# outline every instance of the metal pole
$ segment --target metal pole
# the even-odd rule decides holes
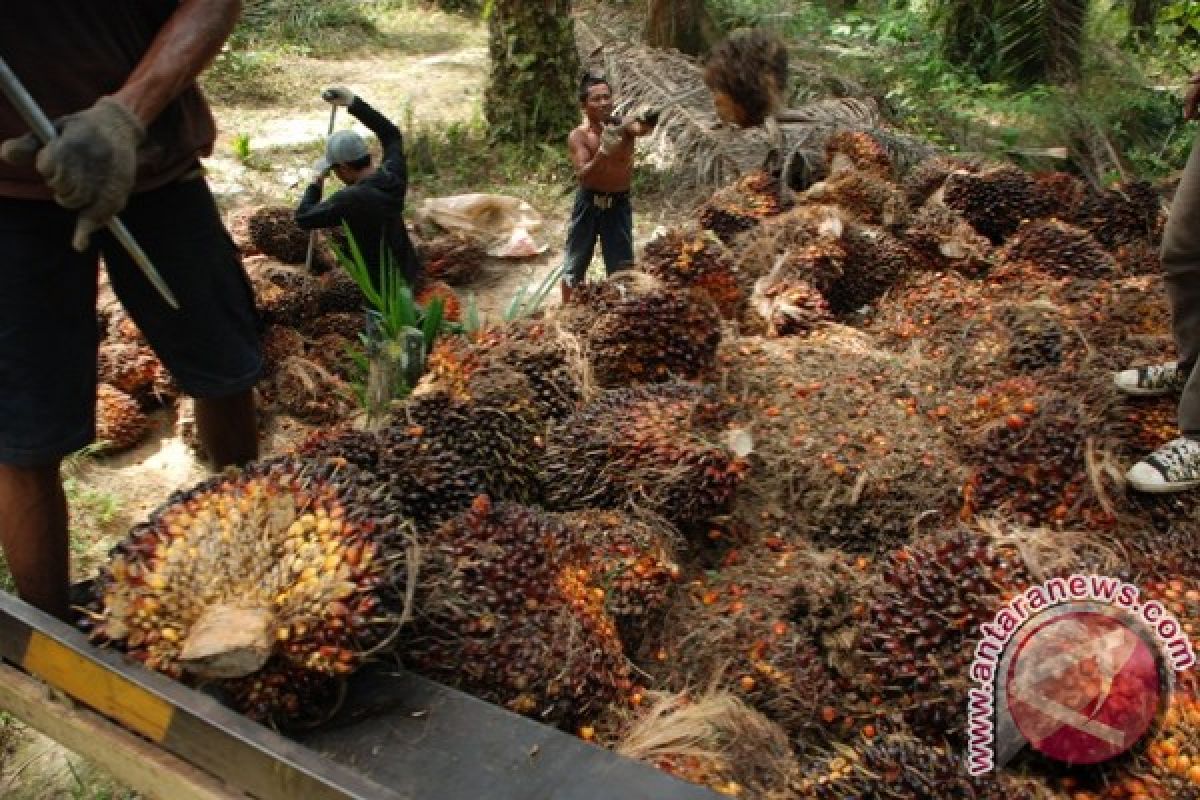
[[[45,145],[57,138],[57,133],[52,124],[1,56],[0,58],[0,88],[38,139]],[[135,263],[171,308],[178,310],[179,304],[163,279],[145,253],[121,221],[114,215],[107,223],[107,227],[117,241],[129,254]]]
[[[315,229],[310,232],[305,263],[305,268],[306,272],[311,272],[317,234]],[[338,105],[332,105],[330,115],[327,135],[327,139],[332,136]]]

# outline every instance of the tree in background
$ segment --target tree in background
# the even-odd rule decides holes
[[[1038,82],[1069,83],[1079,79],[1084,51],[1088,0],[937,0],[934,5],[935,20],[942,33],[944,54],[952,63],[969,68],[985,80],[1009,79],[1026,86]]]
[[[1129,24],[1132,35],[1139,41],[1144,43],[1152,41],[1155,36],[1155,25],[1157,21],[1159,12],[1164,4],[1164,0],[1131,0],[1129,7]]]
[[[699,56],[707,52],[721,37],[721,31],[702,0],[649,0],[644,35],[644,42],[652,47],[673,48],[690,55]]]
[[[581,68],[576,48],[570,0],[492,0],[488,21],[489,30],[490,80],[484,97],[484,110],[493,138],[512,141],[543,140],[560,141],[578,123],[579,109],[576,94]]]

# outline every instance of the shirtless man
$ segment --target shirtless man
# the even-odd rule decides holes
[[[632,211],[629,194],[632,176],[635,138],[650,133],[657,122],[658,112],[645,111],[633,118],[623,121],[612,118],[613,102],[611,88],[605,79],[585,73],[580,86],[580,101],[586,120],[568,136],[569,152],[579,184],[568,230],[562,288],[563,302],[569,302],[573,288],[583,283],[594,252],[596,240],[600,239],[607,274],[630,267],[634,261]]]

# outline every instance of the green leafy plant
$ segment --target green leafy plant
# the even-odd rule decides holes
[[[236,157],[241,163],[246,164],[249,162],[251,155],[250,136],[246,133],[239,133],[234,136],[232,143],[232,148]]]
[[[542,304],[549,293],[559,282],[562,278],[565,268],[565,264],[550,272],[535,286],[531,284],[522,285],[513,295],[503,315],[505,320],[509,322],[532,315],[540,309]]]

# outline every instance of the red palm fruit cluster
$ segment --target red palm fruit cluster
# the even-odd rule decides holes
[[[100,382],[107,383],[134,398],[142,408],[148,410],[161,407],[176,399],[179,392],[172,378],[154,352],[146,344],[138,344],[129,338],[120,337],[104,341],[98,348],[98,378]]]
[[[879,569],[880,582],[872,592],[859,633],[859,652],[865,663],[866,691],[877,693],[905,710],[905,718],[915,730],[932,741],[960,739],[965,728],[968,674],[981,624],[991,621],[1003,605],[1007,594],[1030,585],[1029,577],[1017,551],[995,546],[985,535],[967,528],[923,536],[891,553]]]
[[[545,323],[537,320],[507,326],[500,334],[482,340],[488,348],[488,358],[512,368],[526,377],[534,394],[534,403],[546,421],[562,419],[577,410],[582,398],[582,385],[578,374],[579,368],[572,363],[568,352],[555,333],[548,329]]]
[[[921,161],[906,173],[900,183],[910,206],[914,210],[925,204],[943,185],[947,177],[954,172],[977,172],[981,166],[977,160],[959,156],[935,155]]]
[[[919,268],[922,259],[899,239],[881,228],[851,223],[847,225],[838,242],[846,254],[841,273],[826,286],[817,280],[816,285],[822,289],[834,313],[853,312],[875,301],[903,277]]]
[[[299,269],[270,263],[250,264],[251,259],[246,259],[259,314],[266,323],[283,325],[296,328],[301,327],[318,315],[317,283],[315,278]]]
[[[281,325],[272,325],[267,327],[262,336],[261,343],[264,366],[264,374],[268,376],[273,375],[288,359],[304,356],[306,343],[303,335],[294,328]]]
[[[1179,435],[1177,416],[1178,412],[1178,398],[1169,397],[1140,398],[1135,401],[1123,403],[1121,410],[1125,423],[1131,430],[1126,443],[1129,449],[1139,454],[1149,453],[1154,451]]]
[[[148,420],[136,401],[126,393],[106,383],[100,383],[97,387],[96,412],[96,440],[102,444],[105,452],[114,453],[129,449],[140,443],[147,435],[149,428]]]
[[[985,315],[989,320],[994,311],[981,285],[957,272],[916,273],[906,277],[880,300],[868,328],[881,344],[891,349],[907,350],[918,345],[923,355],[935,362],[946,363],[956,348],[955,336],[960,337],[966,326],[983,322]]]
[[[1115,253],[1115,259],[1119,273],[1123,275],[1153,275],[1160,274],[1162,270],[1160,248],[1150,242],[1134,242],[1117,246]]]
[[[651,515],[607,510],[586,510],[557,515],[573,539],[581,542],[586,549],[586,561],[603,588],[605,611],[615,620],[626,648],[635,649],[647,632],[647,628],[661,617],[679,579],[680,571],[674,555],[681,543],[680,534],[668,523]]]
[[[368,474],[340,461],[315,462],[284,457],[254,464],[243,472],[217,477],[174,495],[118,544],[97,581],[97,604],[92,619],[92,639],[117,645],[137,661],[178,679],[190,674],[230,681],[235,694],[257,681],[274,688],[255,693],[254,705],[241,708],[261,718],[287,715],[306,701],[295,695],[297,684],[275,685],[265,665],[327,677],[347,676],[361,665],[364,653],[390,636],[397,625],[395,582],[404,578],[404,550],[395,546],[405,531]],[[217,667],[213,653],[198,645],[201,636],[239,636],[251,620],[255,663]]]
[[[1001,261],[1026,261],[1034,263],[1040,270],[1057,277],[1088,278],[1108,278],[1114,275],[1116,268],[1114,259],[1089,232],[1054,218],[1025,221],[997,254]]]
[[[420,614],[401,646],[408,665],[419,672],[524,715],[571,729],[596,717],[602,709],[627,697],[632,691],[631,673],[612,619],[605,610],[602,576],[587,565],[585,551],[560,521],[537,510],[516,504],[494,503],[484,494],[474,499],[469,509],[445,523],[433,537],[431,559],[445,561],[446,577],[437,585],[423,584],[419,597]]]
[[[1200,798],[1200,701],[1193,690],[1176,691],[1164,714],[1160,725],[1140,754],[1138,769],[1129,771],[1136,773],[1113,781],[1117,785],[1129,789],[1134,782],[1143,787],[1145,796],[1152,798]],[[1103,796],[1117,797],[1111,793]],[[1135,797],[1133,793],[1124,797]]]
[[[645,246],[640,268],[674,288],[694,288],[705,292],[716,304],[725,320],[736,318],[744,304],[746,292],[728,252],[720,240],[706,232],[689,233],[678,229],[672,229],[668,233],[653,240]]]
[[[788,54],[787,46],[777,34],[762,28],[736,30],[718,44],[706,61],[703,74],[704,83],[712,94],[718,116],[723,122],[744,127],[753,127],[761,125],[782,107],[784,94],[787,90]]]
[[[835,174],[848,168],[872,175],[885,181],[890,181],[893,176],[893,167],[892,160],[886,148],[875,136],[863,131],[840,131],[830,136],[826,143],[825,150],[829,173]]]
[[[1032,176],[1038,191],[1043,197],[1050,215],[1066,221],[1073,218],[1088,189],[1087,184],[1072,174],[1058,171],[1034,173]]]
[[[848,798],[904,798],[908,800],[943,800],[947,798],[974,798],[978,800],[1003,800],[1008,797],[1034,797],[1021,790],[1021,779],[1000,773],[992,773],[979,777],[970,776],[962,753],[943,744],[926,744],[903,732],[872,737],[863,737],[849,747],[844,747],[808,762],[795,780],[793,797],[820,800],[844,800]]]
[[[1156,244],[1161,236],[1165,218],[1161,198],[1151,183],[1143,181],[1136,181],[1105,190],[1088,190],[1075,212],[1072,222],[1080,227],[1090,231],[1101,244],[1110,250],[1116,250],[1119,246],[1144,242]]]
[[[739,234],[755,227],[765,219],[780,214],[784,209],[779,199],[779,180],[764,171],[755,171],[747,174],[730,186],[719,190],[713,194],[700,210],[698,219],[702,228],[712,231],[724,244],[731,244]]]
[[[338,376],[314,361],[304,356],[290,356],[278,365],[268,380],[259,384],[259,390],[263,399],[265,408],[287,414],[307,423],[319,425],[334,423],[346,418],[354,407],[354,400],[349,386]]]
[[[237,221],[232,230],[235,240],[244,238],[241,243],[243,249],[255,253],[261,253],[286,264],[301,265],[305,263],[310,236],[309,232],[300,228],[295,222],[293,209],[286,207],[273,207],[267,206],[246,211]]]
[[[604,388],[682,379],[689,380],[702,379],[711,373],[721,335],[721,317],[712,300],[699,290],[650,287],[635,287],[592,316],[578,332],[584,342],[585,352],[596,384]]]
[[[866,172],[856,169],[848,169],[836,173],[826,180],[813,185],[804,195],[807,201],[832,205],[843,209],[862,223],[893,228],[901,226],[907,222],[909,211],[904,195],[895,185],[871,172]]]
[[[1060,369],[1061,364],[1067,360],[1068,352],[1074,340],[1066,329],[1067,322],[1057,308],[1039,304],[1006,306],[999,315],[1010,337],[1005,361],[1013,374],[1025,375]]]
[[[365,315],[361,312],[326,312],[308,321],[301,329],[303,333],[313,338],[317,338],[331,333],[337,334],[354,342],[360,342],[360,337],[365,331]]]
[[[967,393],[949,406],[947,430],[957,442],[975,442],[989,430],[1013,414],[1034,414],[1037,409],[1036,397],[1045,390],[1034,378],[1022,376],[1007,379],[988,385],[979,390]]]
[[[1007,165],[992,168],[976,174],[956,172],[948,176],[944,185],[944,203],[962,214],[978,232],[987,237],[994,244],[999,245],[1016,230],[1022,220],[1039,218],[1051,212],[1032,177],[1016,166]]]
[[[463,309],[462,304],[456,292],[445,282],[431,280],[416,294],[415,301],[422,306],[428,306],[433,299],[441,299],[443,303],[443,316],[446,321],[457,322],[461,320]]]
[[[295,456],[309,461],[341,460],[349,463],[361,470],[374,473],[378,473],[381,442],[379,436],[373,432],[345,426],[313,430],[295,449]]]
[[[935,270],[950,269],[968,276],[977,277],[986,273],[989,267],[993,249],[989,240],[978,233],[962,215],[940,203],[929,203],[918,210],[913,216],[901,237],[923,260],[925,268]]]
[[[537,471],[546,423],[536,406],[526,377],[503,366],[482,368],[470,377],[461,396],[438,390],[414,395],[404,407],[394,413],[383,433],[379,469],[407,514],[424,527],[431,526],[466,508],[473,497],[484,492],[500,500],[532,502],[539,494]]]
[[[1112,487],[1094,484],[1089,466],[1096,443],[1089,440],[1089,431],[1080,424],[1086,414],[1080,403],[1062,394],[1044,393],[1032,398],[1019,410],[983,430],[963,453],[973,468],[963,490],[963,516],[992,512],[1008,513],[1023,525],[1034,526],[1086,525],[1091,527],[1110,528],[1115,522],[1114,511],[1108,496]]]
[[[319,277],[316,288],[319,312],[323,314],[345,312],[360,315],[367,304],[366,299],[358,285],[343,268],[330,270]]]
[[[806,335],[816,330],[823,324],[833,320],[832,312],[823,294],[807,280],[786,277],[775,281],[764,281],[761,290],[755,293],[752,302],[754,310],[765,322],[765,334],[772,337]]]
[[[486,249],[474,238],[456,232],[437,236],[421,243],[420,248],[424,261],[425,274],[430,281],[443,281],[448,284],[458,286],[469,284],[477,277],[482,270],[487,257]]]
[[[667,636],[660,651],[647,654],[660,663],[648,666],[655,672],[666,672],[668,683],[680,688],[696,684],[704,685],[719,675],[723,687],[778,724],[797,742],[826,732],[827,723],[820,714],[823,708],[837,702],[833,677],[805,622],[794,618],[790,602],[798,576],[785,558],[747,562],[721,571],[713,577],[691,581],[667,622]]]
[[[551,426],[542,466],[542,480],[546,507],[558,510],[636,506],[656,513],[678,525],[701,523],[731,508],[737,488],[747,470],[747,464],[719,442],[728,418],[711,387],[686,383],[669,383],[605,392],[575,414]]]

